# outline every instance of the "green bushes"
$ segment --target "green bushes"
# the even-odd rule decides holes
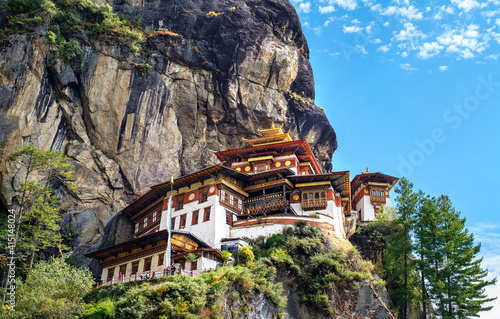
[[[141,50],[141,44],[146,40],[142,31],[127,20],[124,16],[113,13],[112,8],[108,5],[101,6],[90,0],[9,0],[7,8],[9,12],[8,21],[10,32],[32,32],[41,27],[47,28],[49,41],[61,58],[77,70],[80,70],[83,64],[83,51],[81,45],[81,35],[86,35],[91,42],[104,39],[119,44],[124,43],[131,53],[136,54]]]
[[[262,293],[281,311],[286,306],[286,298],[282,296],[283,290],[281,284],[275,282],[276,269],[262,261],[257,261],[245,267],[239,266],[228,266],[219,268],[215,271],[207,272],[196,278],[183,275],[177,276],[170,276],[153,281],[139,281],[98,288],[86,297],[87,309],[82,318],[108,318],[112,313],[113,318],[168,318],[190,318],[211,317],[217,317],[228,299],[232,298],[236,305],[248,310],[253,299],[254,292]]]
[[[363,262],[355,248],[347,251],[340,251],[333,248],[320,228],[307,226],[303,223],[297,223],[294,227],[286,228],[282,234],[275,234],[265,241],[261,238],[253,242],[253,250],[257,252],[262,259],[268,257],[269,262],[278,268],[282,277],[289,278],[290,282],[298,288],[298,293],[303,303],[328,314],[334,314],[333,302],[331,294],[332,289],[336,287],[348,287],[356,283],[367,279],[374,281],[371,275],[370,263]]]

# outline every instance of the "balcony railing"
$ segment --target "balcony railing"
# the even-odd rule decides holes
[[[244,214],[255,215],[282,209],[288,207],[289,203],[285,196],[281,192],[272,194],[255,197],[250,198],[244,202]]]
[[[323,209],[327,207],[327,202],[326,198],[321,198],[323,199],[313,199],[303,200],[302,203],[302,208],[306,210],[309,209]]]

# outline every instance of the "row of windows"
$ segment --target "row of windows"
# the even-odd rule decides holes
[[[385,192],[384,191],[376,190],[372,190],[372,196],[385,196]]]
[[[158,218],[160,213],[159,211],[154,211],[150,219],[149,216],[147,216],[143,219],[142,224],[142,229],[144,229],[151,225],[152,225],[156,222]],[[137,222],[135,225],[135,232],[136,234],[139,230],[141,223],[141,222]]]
[[[327,204],[327,198],[326,191],[314,190],[316,191],[312,191],[304,192],[302,194],[302,205],[307,207],[320,206],[326,206]]]
[[[197,225],[199,222],[199,218],[200,210],[197,210],[192,212],[191,226],[193,225]],[[207,207],[203,209],[203,222],[209,221],[211,217],[211,207]],[[182,214],[184,215],[180,215],[179,228],[177,229],[184,229],[186,226],[187,218],[187,214]],[[173,217],[171,221],[172,223],[172,229],[174,229],[175,225],[176,217]]]
[[[175,210],[179,210],[183,209],[184,205],[184,195],[183,195],[176,198],[176,205]],[[200,203],[202,203],[207,202],[208,198],[208,189],[206,189],[200,192],[199,204]]]
[[[224,190],[221,190],[220,194],[221,198],[221,202],[222,202],[241,211],[243,207],[243,200]]]

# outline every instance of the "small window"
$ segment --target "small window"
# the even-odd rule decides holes
[[[175,223],[176,217],[172,217],[171,222],[171,228],[172,230],[175,229]]]
[[[164,264],[164,259],[165,253],[161,253],[163,254],[159,254],[158,257],[158,266],[160,266]]]
[[[326,193],[324,192],[321,193],[321,198],[324,199],[326,199]]]
[[[315,194],[311,193],[309,195],[309,200],[313,201],[312,200],[314,199],[314,195]]]
[[[238,208],[241,210],[243,206],[243,200],[242,199],[238,199]]]
[[[156,222],[157,218],[157,213],[156,210],[153,214],[152,221],[153,223]]]
[[[319,195],[321,195],[319,193],[315,193],[315,199],[319,199]]]
[[[233,220],[232,213],[228,211],[226,211],[226,224],[232,226],[233,222]]]
[[[204,219],[203,221],[205,222],[210,220],[211,208],[212,207],[206,207],[204,210]]]
[[[303,201],[307,201],[308,197],[307,193],[304,193],[303,196]]]
[[[143,228],[146,228],[148,223],[148,217],[145,217],[144,219]]]
[[[198,224],[199,216],[199,210],[195,210],[197,211],[193,211],[192,220],[192,225],[194,225]]]
[[[373,197],[374,196],[376,196],[376,191],[374,189],[372,192]]]
[[[197,270],[197,260],[196,260],[192,262],[191,263],[191,271]]]
[[[178,200],[177,201],[176,210],[180,210],[183,209],[184,201],[185,200],[181,197],[176,199]]]
[[[135,223],[135,233],[137,233],[139,229],[139,223]]]
[[[200,203],[206,202],[208,198],[208,189],[201,191],[200,198]]]
[[[181,215],[180,218],[179,229],[184,229],[186,225],[186,223],[187,215],[185,214],[183,215]]]
[[[130,273],[133,275],[137,273],[138,271],[139,261],[134,262],[132,264],[132,269],[131,267],[132,272]]]
[[[150,257],[145,259],[143,271],[150,271],[151,269],[151,265],[152,257]]]

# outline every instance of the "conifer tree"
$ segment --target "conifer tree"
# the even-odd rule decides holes
[[[396,231],[387,238],[387,244],[386,251],[384,255],[384,270],[387,280],[394,284],[394,288],[391,296],[394,302],[400,309],[400,313],[404,319],[409,318],[409,312],[410,306],[415,297],[415,262],[412,256],[414,248],[411,237],[413,225],[413,220],[415,216],[418,197],[412,190],[413,184],[404,178],[399,182],[396,192],[399,196],[397,200],[396,214],[396,218],[393,222]]]
[[[418,198],[417,205],[417,212],[415,216],[413,227],[414,233],[416,268],[419,273],[419,300],[422,307],[422,318],[427,319],[427,305],[429,301],[429,297],[426,283],[431,275],[433,255],[432,232],[435,222],[436,210],[435,200],[434,198],[424,197],[423,193],[420,190],[417,194]]]
[[[478,316],[479,312],[491,310],[492,306],[486,306],[484,304],[497,298],[488,298],[484,293],[485,287],[496,283],[496,278],[492,280],[485,280],[488,272],[482,269],[480,264],[482,260],[477,258],[477,255],[480,251],[480,244],[475,244],[473,234],[469,233],[465,226],[465,218],[460,218],[460,213],[455,211],[452,206],[451,202],[447,196],[441,196],[438,200],[438,208],[441,212],[442,220],[442,234],[443,244],[442,248],[443,260],[443,267],[439,271],[438,280],[431,283],[432,284],[438,300],[439,300],[437,310],[439,316],[446,319],[457,318],[466,318]]]

